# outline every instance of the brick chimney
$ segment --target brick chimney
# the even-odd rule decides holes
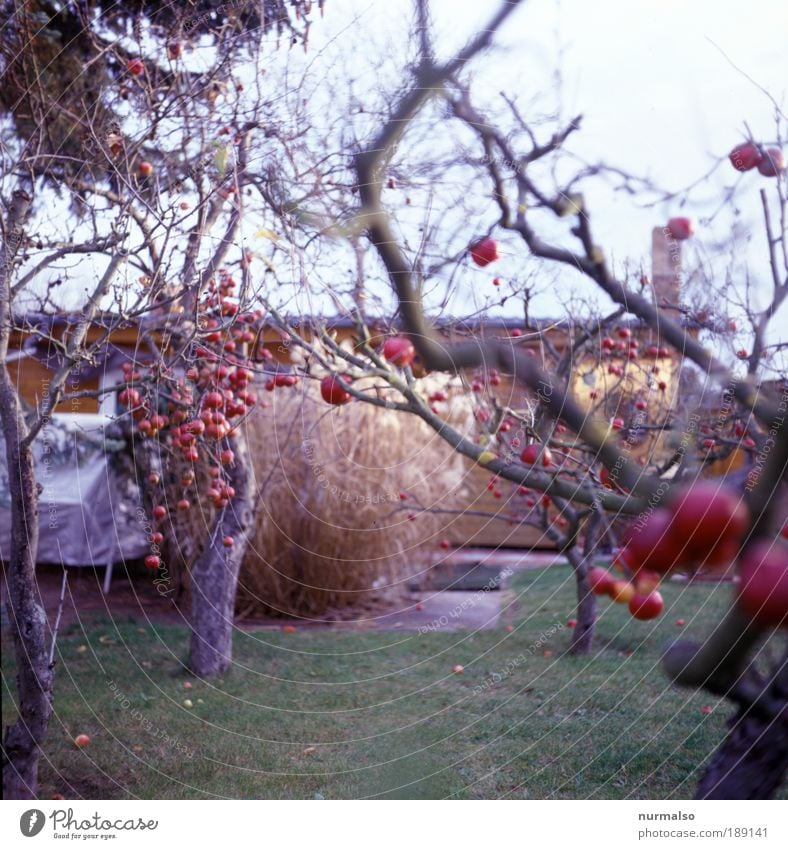
[[[662,306],[667,303],[674,307],[679,306],[681,294],[682,258],[681,243],[669,235],[664,227],[654,227],[652,231],[652,272],[651,277],[655,300],[658,306]]]

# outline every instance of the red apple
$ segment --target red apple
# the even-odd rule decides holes
[[[546,468],[551,467],[553,462],[552,454],[549,448],[545,446],[544,447],[537,443],[531,443],[526,445],[521,455],[521,460],[524,464],[531,465],[535,464],[541,455],[541,465]]]
[[[729,158],[732,164],[735,169],[742,172],[751,170],[760,164],[763,156],[759,146],[752,142],[746,142],[737,146],[730,152]]]
[[[340,386],[336,378],[331,375],[327,375],[321,380],[320,389],[322,398],[326,403],[334,405],[342,405],[348,403],[352,398],[351,394]],[[343,380],[348,381],[347,377],[343,375]]]
[[[78,734],[74,739],[74,744],[79,748],[83,748],[87,746],[91,742],[91,738],[86,734]]]
[[[234,538],[228,535],[223,537],[223,543],[224,547],[231,548],[234,544]]]
[[[671,525],[672,514],[666,508],[657,508],[644,522],[630,531],[625,550],[624,559],[633,571],[638,572],[644,570],[664,574],[677,565],[680,560],[683,540],[677,539]]]
[[[478,266],[484,267],[496,260],[499,259],[498,245],[496,241],[490,237],[486,237],[471,246],[470,252],[473,260]]]
[[[219,409],[225,404],[225,398],[220,392],[212,391],[205,394],[203,401],[204,407],[211,409]]]
[[[147,555],[144,561],[146,568],[153,570],[153,569],[157,569],[160,567],[161,563],[160,557],[156,555]]]
[[[673,217],[667,221],[667,231],[672,238],[678,241],[682,241],[687,239],[693,235],[694,231],[694,225],[691,219],[684,217]]]
[[[152,512],[155,519],[160,519],[166,517],[167,513],[166,507],[162,505],[155,505]]]
[[[395,365],[403,367],[411,364],[415,356],[415,348],[409,339],[403,336],[395,336],[387,339],[383,345],[382,352],[385,359]]]
[[[176,506],[178,510],[184,511],[188,511],[191,506],[190,500],[184,498],[178,501]]]
[[[623,419],[619,417],[612,418],[611,426],[613,430],[619,430],[621,429],[626,425]]]
[[[137,58],[133,58],[128,61],[127,66],[127,71],[134,76],[138,76],[144,73],[144,65],[141,59]]]
[[[747,547],[740,561],[739,568],[740,582],[737,589],[738,605],[754,619],[763,625],[788,627],[788,547],[783,542],[762,540]]]
[[[609,593],[614,602],[624,604],[628,604],[635,595],[635,588],[633,584],[626,580],[614,580]]]
[[[449,549],[451,544],[449,540],[444,538],[440,540],[439,545],[440,549]]]
[[[180,57],[182,52],[182,46],[181,42],[177,41],[173,41],[168,44],[168,55],[170,59],[174,60]]]
[[[588,570],[588,580],[591,590],[594,594],[601,595],[609,594],[616,579],[608,570],[601,567],[595,566]]]
[[[654,571],[646,569],[642,569],[637,571],[633,579],[637,592],[642,595],[648,595],[658,588],[661,581],[661,575]]]
[[[670,534],[684,549],[682,559],[692,563],[701,564],[711,557],[714,562],[708,565],[718,565],[731,550],[719,551],[718,546],[728,550],[730,545],[737,546],[747,527],[748,521],[748,510],[737,493],[728,487],[709,481],[699,481],[670,497],[669,505],[672,515]]]
[[[759,173],[768,177],[777,177],[786,169],[785,160],[782,151],[778,148],[768,148],[763,152],[763,157],[757,165]]]
[[[464,672],[464,666],[458,664],[454,666],[453,665],[452,672],[456,674],[460,674]]]
[[[662,611],[664,607],[664,602],[660,593],[655,590],[645,595],[637,593],[629,600],[629,610],[633,617],[640,620],[648,620],[656,618]]]
[[[151,162],[146,160],[139,163],[138,170],[139,175],[143,177],[147,177],[153,174],[154,168]]]

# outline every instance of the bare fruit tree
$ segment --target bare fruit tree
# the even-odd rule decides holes
[[[230,78],[229,58],[239,50],[264,50],[267,33],[293,44],[306,44],[311,3],[238,3],[232,21],[223,19],[208,2],[181,8],[168,4],[104,4],[102,19],[84,17],[80,6],[3,1],[2,100],[11,132],[2,150],[4,211],[0,247],[0,409],[11,492],[11,548],[7,575],[18,684],[17,720],[5,730],[3,749],[4,791],[7,798],[35,798],[39,758],[52,708],[54,664],[47,619],[37,599],[35,565],[38,537],[38,488],[33,457],[33,441],[60,406],[125,390],[129,411],[163,416],[168,402],[176,410],[194,409],[194,403],[167,397],[169,361],[193,352],[205,332],[199,310],[229,253],[242,241],[243,193],[252,181],[271,218],[282,214],[285,198],[276,194],[265,173],[247,172],[246,144],[267,118],[271,134],[276,124],[259,92],[244,106],[243,83]],[[218,535],[235,534],[237,548],[209,546],[195,566],[192,662],[200,674],[215,674],[227,666],[237,568],[252,516],[242,430],[226,431],[212,453],[231,452],[223,485],[234,490],[236,509],[223,512]],[[124,380],[96,391],[68,379],[86,363],[103,362],[114,331],[130,326],[140,327],[141,351],[147,352],[144,377],[131,361]],[[31,406],[21,395],[6,362],[12,338],[30,338],[56,352],[55,374]],[[210,62],[197,66],[187,57],[195,40],[208,35],[214,45]],[[65,330],[55,331],[46,318],[65,315]],[[154,571],[161,564],[154,548],[147,562]],[[289,143],[283,130],[280,151]],[[64,276],[73,284],[60,289]],[[162,403],[162,414],[149,405]],[[250,299],[246,287],[239,300]]]
[[[763,798],[772,795],[782,782],[788,762],[788,733],[784,719],[788,703],[788,655],[783,656],[766,677],[753,670],[749,660],[767,628],[786,622],[786,556],[784,543],[775,540],[781,525],[777,501],[788,465],[788,436],[784,429],[786,398],[735,374],[656,304],[622,284],[610,270],[603,249],[594,242],[590,212],[576,187],[555,190],[541,187],[529,174],[527,165],[554,152],[579,125],[576,119],[540,145],[531,132],[532,145],[523,151],[513,149],[507,133],[485,120],[457,79],[468,61],[489,45],[493,35],[519,4],[506,3],[474,40],[444,64],[436,64],[425,49],[413,82],[392,110],[392,116],[355,160],[362,206],[359,215],[399,297],[404,326],[428,369],[454,371],[471,367],[498,367],[540,393],[547,414],[566,423],[631,493],[625,501],[643,520],[639,535],[629,541],[629,562],[638,572],[647,566],[663,573],[688,560],[700,566],[736,561],[740,582],[739,596],[711,636],[701,645],[680,642],[667,648],[664,664],[669,676],[679,684],[702,688],[727,697],[738,706],[729,735],[701,781],[697,794],[704,798]],[[444,97],[457,117],[475,132],[483,148],[499,216],[494,226],[518,234],[530,255],[581,271],[615,302],[654,331],[706,375],[728,387],[733,402],[759,423],[761,455],[745,488],[745,499],[729,491],[711,498],[723,526],[710,542],[700,539],[709,515],[708,488],[693,491],[642,473],[620,451],[616,443],[569,394],[567,385],[510,345],[478,340],[446,345],[426,319],[421,298],[423,283],[401,243],[382,198],[387,164],[417,114],[432,97]],[[788,258],[786,254],[784,166],[776,150],[764,175],[777,178],[782,228],[776,235],[768,211],[766,216],[773,281],[773,300],[759,318],[764,327],[788,291]],[[543,239],[532,223],[534,208],[571,220],[575,249]],[[492,455],[485,465],[496,475],[522,481],[522,468]],[[546,485],[537,474],[526,479],[536,488],[558,493],[561,479],[557,473]],[[593,504],[593,493],[578,486],[570,499]],[[680,532],[690,534],[675,553],[667,550]],[[426,27],[426,3],[418,3]]]

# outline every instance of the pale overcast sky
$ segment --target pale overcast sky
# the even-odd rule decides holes
[[[496,41],[501,49],[478,59],[472,67],[476,99],[495,98],[501,89],[528,99],[534,94],[555,92],[555,71],[561,71],[561,109],[565,116],[584,113],[583,131],[572,138],[571,149],[588,161],[602,161],[651,178],[666,190],[677,190],[698,179],[743,138],[745,121],[759,140],[776,141],[774,105],[760,87],[772,94],[784,113],[788,113],[788,4],[782,0],[754,0],[745,4],[731,0],[643,0],[527,0],[507,23]],[[753,173],[739,175],[725,161],[683,210],[676,204],[640,210],[634,200],[621,195],[591,197],[596,236],[616,260],[648,258],[651,228],[677,213],[698,219],[697,237],[687,247],[709,259],[720,253],[714,242],[724,242],[731,227],[730,209],[726,209],[705,229],[702,223],[722,197],[724,188],[742,180],[735,200],[745,219],[753,222],[753,248],[746,255],[753,271],[765,279],[766,269],[758,190],[764,186],[774,192],[774,182]],[[410,0],[327,0],[325,18],[314,27],[312,41],[318,48],[327,36],[342,30],[355,15],[361,28],[376,35],[370,50],[389,45],[395,57],[413,14]],[[467,2],[432,0],[438,48],[443,56],[465,42],[498,7],[497,1]],[[546,295],[542,311],[555,311]]]

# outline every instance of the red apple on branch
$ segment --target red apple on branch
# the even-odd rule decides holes
[[[694,225],[691,219],[686,217],[674,217],[668,220],[666,229],[671,237],[678,241],[682,241],[691,237],[694,232]]]
[[[471,246],[470,252],[473,260],[478,266],[483,267],[499,259],[498,245],[496,241],[490,237],[486,237]]]
[[[386,340],[383,346],[382,352],[385,359],[395,365],[403,367],[411,364],[415,356],[415,349],[410,340],[403,336],[395,336]]]
[[[633,617],[640,620],[650,620],[658,617],[664,608],[664,602],[660,593],[655,590],[645,595],[637,593],[629,600],[629,610]]]
[[[552,467],[553,459],[552,453],[548,447],[535,443],[527,444],[521,454],[521,461],[527,465],[534,465],[538,460],[541,454],[541,465],[546,468]]]
[[[348,403],[352,398],[349,392],[342,388],[336,378],[332,375],[326,375],[321,381],[320,388],[322,397],[325,402],[334,405],[342,405]],[[349,379],[346,376],[342,378],[346,381]]]
[[[757,165],[758,170],[761,175],[769,177],[778,177],[786,168],[785,160],[782,151],[778,148],[770,147],[764,151],[762,159]]]
[[[622,604],[627,604],[632,600],[635,595],[635,588],[633,584],[626,580],[614,580],[609,593],[614,602]]]
[[[746,142],[735,147],[729,154],[729,158],[733,166],[736,170],[744,172],[753,169],[759,165],[763,157],[759,146],[752,142]]]
[[[606,568],[596,566],[589,569],[587,579],[592,592],[598,595],[604,595],[609,594],[616,580],[612,574]]]
[[[788,627],[788,546],[779,541],[760,540],[747,547],[743,554],[739,564],[739,582],[737,590],[738,605],[754,619],[763,625]]]

